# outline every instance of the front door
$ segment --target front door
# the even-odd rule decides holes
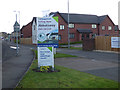
[[[88,39],[89,37],[89,33],[82,33],[82,41],[84,39]]]

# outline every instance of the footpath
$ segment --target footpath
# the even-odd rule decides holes
[[[22,77],[24,75],[28,68],[31,64],[33,60],[34,56],[33,57],[33,53],[30,47],[25,46],[21,45],[19,45],[19,55],[17,56],[15,56],[9,59],[2,63],[2,88],[15,88],[17,84]],[[10,44],[10,46],[17,46],[14,44]]]

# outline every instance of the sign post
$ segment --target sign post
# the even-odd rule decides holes
[[[20,26],[18,22],[16,21],[14,25],[14,31],[16,34],[16,40],[17,52],[17,56],[19,52],[18,47],[18,33],[20,29]]]
[[[58,17],[47,17],[39,18],[38,16],[37,21],[37,36],[38,52],[38,67],[43,66],[52,66],[52,67],[54,71],[54,59],[53,48],[57,48],[58,46]]]

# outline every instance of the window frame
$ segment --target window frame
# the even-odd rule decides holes
[[[69,36],[70,39],[74,39],[75,37],[75,33],[70,33]]]
[[[65,25],[61,24],[60,26],[60,30],[64,30],[65,29]]]
[[[105,30],[106,27],[103,25],[102,26],[102,30]],[[104,27],[104,28],[103,29],[103,27]]]
[[[97,28],[97,25],[96,24],[92,24],[92,28],[95,29]]]
[[[112,26],[108,26],[108,30],[112,30]]]
[[[60,41],[62,39],[62,35],[58,35],[58,40]]]
[[[74,28],[76,26],[72,23],[70,23],[69,26],[69,28]]]

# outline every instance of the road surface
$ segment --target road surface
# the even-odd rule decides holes
[[[20,55],[16,56],[16,50],[11,48],[10,47],[10,46],[15,47],[16,45],[14,44],[3,42],[2,51],[3,49],[3,53],[2,57],[3,56],[2,71],[2,88],[15,88],[19,81],[25,73],[26,72],[28,68],[31,64],[33,60],[33,53],[30,48],[31,47],[28,47],[20,45],[18,46],[20,47],[19,54]]]

